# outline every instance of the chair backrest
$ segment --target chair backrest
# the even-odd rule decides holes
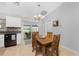
[[[32,39],[34,39],[37,34],[39,37],[39,32],[32,32]]]
[[[52,38],[53,33],[51,32],[47,32],[47,38]]]
[[[36,43],[36,36],[40,37],[39,36],[39,32],[32,32],[32,47],[34,47]]]
[[[53,41],[51,45],[52,45],[52,48],[57,49],[59,46],[60,38],[60,34],[56,35],[54,35]]]

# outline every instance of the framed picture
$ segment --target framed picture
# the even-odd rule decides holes
[[[53,27],[55,27],[59,26],[59,21],[58,20],[54,20],[53,23]]]

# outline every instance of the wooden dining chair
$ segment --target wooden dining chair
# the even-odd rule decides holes
[[[53,33],[51,32],[47,32],[47,34],[46,38],[48,39],[52,39],[53,37]],[[50,44],[46,45],[49,46],[50,46]]]
[[[60,34],[58,35],[54,35],[53,40],[53,42],[52,42],[50,47],[46,47],[46,55],[51,56],[59,56],[59,44],[60,38]]]
[[[35,56],[39,55],[42,51],[42,49],[41,45],[37,40],[36,43],[36,47],[35,51],[36,49]],[[40,39],[37,34],[35,38],[37,39]]]
[[[36,37],[34,36],[38,35],[39,37],[39,32],[32,32],[32,52],[35,50],[36,46]]]
[[[52,38],[53,33],[51,32],[47,32],[47,38]]]

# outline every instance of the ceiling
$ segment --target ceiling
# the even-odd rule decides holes
[[[32,22],[33,18],[33,16],[36,15],[40,14],[42,11],[46,11],[48,13],[46,15],[50,13],[56,9],[56,8],[62,4],[62,2],[18,2],[20,3],[16,2],[18,3],[12,2],[0,2],[0,18],[5,18],[5,16],[15,16],[24,18],[24,20],[28,20],[29,18]],[[27,18],[28,19],[26,19],[26,18]]]

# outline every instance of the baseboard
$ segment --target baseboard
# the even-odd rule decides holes
[[[79,54],[79,52],[67,47],[66,47],[62,45],[60,45],[61,47],[66,49],[74,53]]]

